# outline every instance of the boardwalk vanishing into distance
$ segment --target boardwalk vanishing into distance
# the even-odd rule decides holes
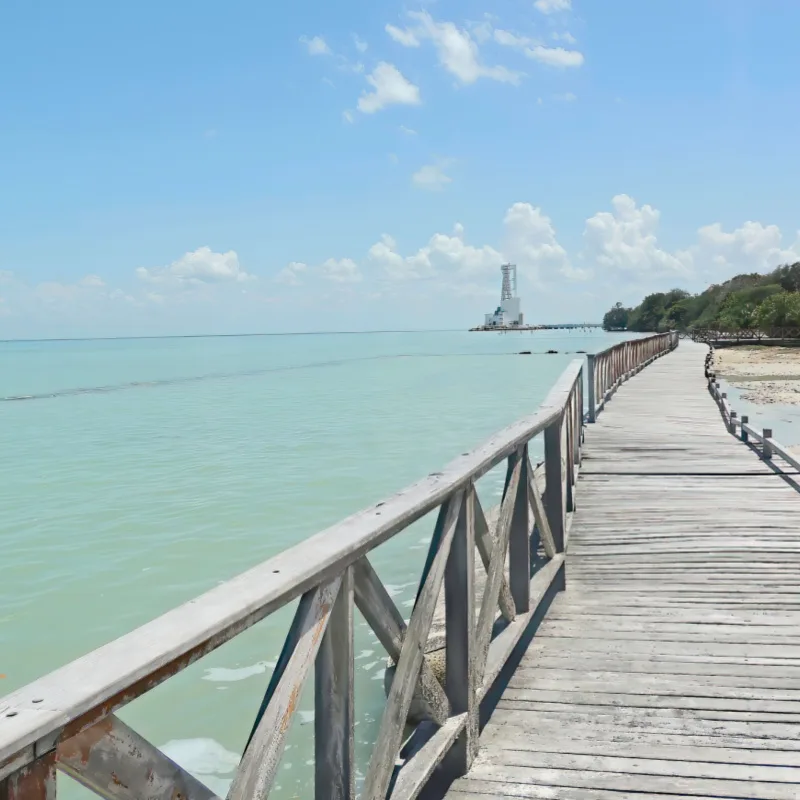
[[[569,365],[540,408],[434,474],[0,701],[0,800],[54,800],[59,770],[108,800],[215,800],[214,793],[116,716],[115,711],[297,598],[301,598],[228,795],[231,800],[268,797],[301,689],[309,679],[315,686],[315,800],[375,800],[529,798],[572,800],[666,800],[677,797],[791,800],[800,797],[800,503],[796,489],[800,463],[767,432],[756,432],[733,413],[714,380],[703,375],[707,347],[668,333],[627,342]],[[395,664],[372,754],[357,782],[354,755],[353,619],[357,607]],[[370,564],[371,550],[430,513],[434,531],[415,606],[406,620]],[[482,509],[479,482],[492,468],[506,464],[505,492],[499,509]],[[534,469],[528,443],[542,436],[545,461]]]
[[[675,797],[800,798],[800,499],[793,481],[728,432],[708,389],[702,366],[707,347],[683,341],[678,349],[654,364],[621,389],[587,433],[566,560],[566,590],[556,598],[521,661],[481,737],[481,751],[467,776],[453,784],[451,800],[477,800],[486,796],[607,800]]]

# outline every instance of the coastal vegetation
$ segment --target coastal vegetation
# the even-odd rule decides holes
[[[738,275],[720,284],[713,284],[697,295],[680,289],[650,294],[636,307],[628,308],[617,302],[604,316],[603,327],[607,330],[625,330],[645,332],[658,332],[672,329],[684,331],[707,328],[724,331],[759,330],[768,333],[777,329],[800,326],[800,262],[780,266],[767,274],[754,273]]]

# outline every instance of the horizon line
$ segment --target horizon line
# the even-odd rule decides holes
[[[183,334],[170,334],[158,335],[154,334],[119,336],[105,336],[22,338],[8,338],[0,339],[0,344],[15,343],[85,342],[94,341],[129,341],[167,339],[231,338],[250,338],[261,337],[335,335],[355,335],[407,333],[472,332],[468,329],[456,328],[435,329],[424,328],[420,329],[352,330],[339,331],[335,330],[282,332]],[[515,332],[502,330],[497,333]]]
[[[351,331],[318,331],[231,333],[159,334],[128,335],[116,336],[93,336],[26,338],[8,338],[0,339],[0,343],[63,342],[102,341],[121,341],[167,339],[224,338],[234,338],[280,336],[344,335],[360,335],[364,334],[455,332],[463,329],[399,329]]]

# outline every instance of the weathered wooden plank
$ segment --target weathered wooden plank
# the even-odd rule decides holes
[[[457,775],[463,775],[472,764],[478,748],[478,712],[476,694],[478,678],[476,656],[474,571],[475,529],[474,501],[475,489],[470,484],[465,492],[445,570],[446,642],[446,690],[453,715],[466,714],[466,721],[448,757],[448,762]],[[485,591],[484,602],[488,598]]]
[[[383,715],[361,795],[368,800],[384,800],[400,745],[407,715],[422,662],[425,642],[434,612],[462,503],[464,494],[463,490],[453,495],[442,507],[430,547],[430,551],[433,555],[410,620]]]
[[[407,633],[405,621],[365,555],[353,566],[355,603],[391,659],[396,663],[400,656],[403,642]],[[423,659],[418,682],[418,695],[421,701],[420,708],[415,710],[420,718],[428,718],[440,725],[444,724],[450,713],[450,705],[443,688],[426,661]]]
[[[549,522],[542,503],[541,497],[534,482],[530,481],[528,485],[529,498],[536,526],[540,536],[545,553],[549,558],[553,558],[558,551],[550,527]],[[530,468],[530,461],[528,461],[528,475],[534,474]]]
[[[194,800],[216,800],[216,794],[170,759],[143,737],[114,715],[109,715],[93,727],[57,745],[57,768],[106,800],[173,800],[178,797]]]
[[[504,496],[497,528],[492,556],[485,586],[478,618],[475,644],[476,672],[478,676],[483,676],[492,628],[494,622],[497,599],[501,579],[504,573],[506,557],[514,513],[516,509],[519,483],[522,478],[522,459],[515,458],[511,469]],[[529,591],[526,586],[526,596]]]
[[[714,719],[685,716],[666,715],[655,713],[621,714],[612,709],[605,708],[597,710],[585,707],[579,710],[548,710],[532,708],[507,708],[501,703],[493,714],[492,725],[510,721],[517,725],[526,725],[532,729],[556,725],[562,730],[588,731],[601,728],[616,727],[625,729],[630,733],[639,731],[657,734],[679,734],[710,737],[733,736],[772,740],[784,748],[786,742],[792,742],[791,750],[796,748],[796,741],[800,736],[800,724],[793,722],[755,721],[735,719]]]
[[[492,685],[514,649],[536,611],[553,585],[562,573],[564,561],[564,554],[559,554],[533,575],[530,588],[531,608],[526,614],[518,615],[516,619],[495,637],[490,644],[486,658],[486,664],[483,674],[483,682],[478,694],[481,699]]]
[[[306,593],[301,599],[293,623],[258,715],[254,729],[228,793],[228,800],[262,800],[268,796],[283,750],[283,745],[299,700],[300,693],[318,652],[342,579],[338,577],[332,581]]]
[[[546,482],[544,500],[544,506],[557,553],[563,552],[564,546],[565,524],[566,511],[562,475],[562,437],[563,415],[558,420],[545,429],[544,435],[545,447],[545,464]]]
[[[467,722],[467,714],[465,713],[450,718],[412,758],[403,766],[398,775],[391,793],[391,800],[415,800],[423,789],[436,768],[441,763],[458,737],[462,734]]]
[[[518,784],[538,784],[547,786],[597,789],[645,793],[650,792],[671,793],[683,796],[707,795],[724,798],[735,798],[739,800],[797,800],[796,788],[788,784],[746,781],[675,777],[671,776],[641,775],[593,770],[589,772],[575,769],[556,769],[506,765],[487,765],[476,763],[470,777],[475,779]]]
[[[315,800],[351,800],[355,795],[354,735],[354,667],[353,620],[354,604],[353,567],[345,571],[315,662]]]
[[[765,712],[800,715],[800,700],[789,700],[784,698],[768,699],[752,699],[740,696],[726,696],[720,697],[683,695],[676,692],[664,694],[654,692],[642,693],[605,692],[573,690],[565,691],[554,689],[509,686],[503,695],[503,701],[528,701],[538,703],[559,703],[569,705],[609,706],[619,708],[679,709],[705,711],[723,710],[749,712]]]
[[[57,789],[56,770],[56,754],[53,750],[45,754],[36,757],[34,761],[6,778],[0,782],[0,800],[56,800]]]
[[[531,557],[530,545],[531,537],[531,526],[529,516],[529,500],[527,487],[533,478],[533,474],[528,472],[529,459],[526,445],[515,456],[513,470],[516,480],[509,483],[506,495],[513,503],[508,535],[508,552],[510,568],[510,588],[516,612],[525,613],[529,611],[530,605],[529,589],[531,573],[530,569]],[[505,551],[500,551],[499,555],[505,556]]]
[[[699,760],[683,761],[658,757],[641,758],[600,753],[581,753],[559,752],[552,749],[548,751],[534,751],[517,747],[510,737],[498,749],[491,764],[552,769],[561,769],[618,773],[629,775],[660,776],[675,778],[719,780],[789,784],[800,787],[800,771],[797,767],[744,764],[728,762],[722,763]]]
[[[490,529],[476,493],[474,497],[474,506],[476,533],[476,544],[484,567],[488,575],[495,540]],[[509,622],[513,621],[516,613],[513,599],[504,574],[502,575],[498,601],[500,610],[504,618]]]
[[[672,736],[661,734],[664,738],[661,743],[651,734],[638,733],[625,735],[620,729],[610,729],[603,738],[593,737],[582,730],[566,731],[561,736],[554,728],[533,732],[510,726],[504,726],[484,744],[538,753],[555,753],[590,756],[610,756],[683,762],[711,763],[723,769],[728,765],[768,766],[781,768],[790,767],[789,773],[796,777],[794,770],[800,768],[800,750],[765,749],[762,741],[762,749],[753,749],[752,745],[755,740],[727,738],[724,746],[710,744],[710,738]],[[716,773],[720,776],[734,777],[728,773]],[[729,742],[737,742],[733,747]]]
[[[487,800],[487,798],[496,798],[506,800],[513,798],[527,798],[551,800],[556,796],[558,800],[676,800],[676,794],[648,793],[644,796],[639,792],[624,792],[568,787],[559,787],[556,795],[552,786],[537,784],[518,784],[481,781],[476,780],[463,784],[459,783],[446,795],[453,800]],[[692,800],[719,800],[708,795],[691,795]],[[465,790],[461,786],[467,786],[474,790]]]

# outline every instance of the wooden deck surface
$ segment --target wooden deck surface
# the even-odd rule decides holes
[[[650,800],[655,797],[800,799],[800,494],[746,445],[728,434],[706,386],[702,366],[707,347],[686,341],[622,386],[586,434],[586,452],[577,489],[578,509],[571,528],[566,567],[567,589],[554,602],[481,736],[481,751],[469,773],[450,787],[449,800],[478,800],[489,797],[558,798],[562,800]]]

